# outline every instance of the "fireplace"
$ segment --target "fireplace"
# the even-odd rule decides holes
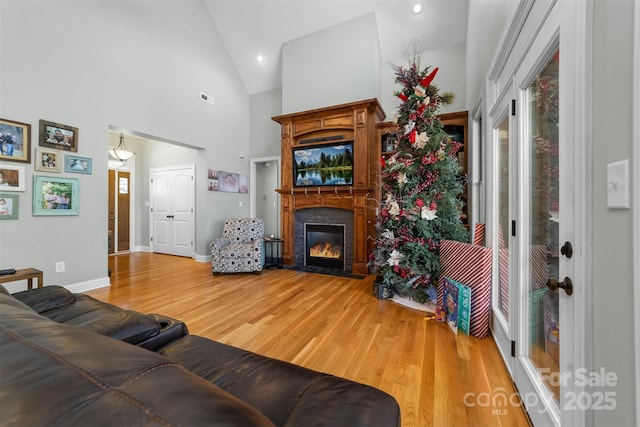
[[[305,266],[311,266],[333,268],[345,270],[345,224],[322,224],[304,223],[305,235],[305,257],[304,262]]]
[[[384,119],[385,113],[376,99],[365,100],[272,117],[281,127],[281,188],[277,190],[281,198],[280,216],[283,242],[283,264],[307,271],[315,269],[330,270],[334,273],[341,271],[348,274],[365,275],[369,273],[367,265],[371,242],[367,237],[375,235],[375,201],[380,200],[379,177],[379,163],[381,147],[376,125]],[[298,149],[326,147],[330,144],[346,143],[353,144],[352,185],[314,185],[301,187],[296,185],[294,172],[295,164],[294,152],[299,153]],[[345,224],[344,259],[338,268],[306,267],[305,231],[303,226],[312,223]]]
[[[322,271],[328,273],[353,273],[354,253],[354,239],[353,212],[344,209],[326,208],[308,208],[296,210],[295,215],[293,239],[294,239],[295,266],[306,271]],[[310,257],[307,243],[316,238],[315,232],[322,232],[332,231],[336,234],[328,243],[342,245],[341,260],[329,257]],[[309,240],[308,231],[315,233]],[[312,246],[320,243],[316,241]],[[340,229],[332,229],[337,226]],[[308,230],[309,226],[313,229]]]

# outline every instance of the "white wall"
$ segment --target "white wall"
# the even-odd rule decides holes
[[[466,85],[466,110],[472,111],[476,106],[484,92],[487,75],[503,33],[516,4],[513,0],[470,0],[468,14],[466,48],[465,52],[467,69],[465,75]]]
[[[360,17],[285,43],[282,48],[282,96],[283,114],[291,113],[380,97],[380,56],[375,15],[371,13]]]
[[[18,220],[0,222],[0,266],[35,267],[44,271],[45,284],[107,283],[107,158],[106,154],[109,126],[132,130],[203,149],[196,157],[196,253],[206,256],[209,241],[221,233],[223,220],[229,216],[248,215],[248,196],[206,191],[207,167],[249,174],[249,97],[232,64],[202,2],[194,0],[129,2],[95,1],[33,1],[3,0],[0,4],[0,46],[2,53],[0,73],[0,117],[32,124],[32,145],[37,145],[38,119],[44,119],[79,127],[78,155],[93,158],[93,175],[60,174],[80,179],[80,216],[36,217],[31,215],[32,185],[20,195],[20,216]],[[200,91],[214,96],[217,104],[211,105],[198,99]],[[56,261],[66,261],[66,273],[54,273]],[[32,165],[25,164],[28,184],[34,174]],[[240,150],[246,153],[244,160],[239,155]],[[245,207],[237,206],[242,199]]]
[[[251,158],[258,158],[276,156],[280,156],[281,152],[281,133],[280,124],[270,118],[282,114],[282,88],[251,95],[250,100],[250,120]]]

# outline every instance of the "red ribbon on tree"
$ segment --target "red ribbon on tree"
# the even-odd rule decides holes
[[[431,73],[420,81],[420,85],[424,87],[426,89],[431,83],[433,81],[438,70],[438,67],[436,67]]]

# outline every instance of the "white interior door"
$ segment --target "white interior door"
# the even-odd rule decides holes
[[[194,188],[194,167],[190,166],[158,170],[151,170],[150,190],[151,194],[151,244],[153,252],[192,257],[194,256]]]

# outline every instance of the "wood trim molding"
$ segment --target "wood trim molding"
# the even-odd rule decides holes
[[[369,248],[369,224],[375,220],[375,205],[370,197],[377,185],[378,176],[370,172],[377,167],[379,152],[376,125],[384,119],[385,115],[377,99],[371,99],[362,101],[278,116],[271,119],[281,124],[281,188],[277,190],[281,196],[281,226],[283,243],[283,261],[285,265],[292,265],[296,263],[294,226],[296,210],[302,209],[326,207],[348,210],[354,214],[354,262],[350,271],[356,274],[368,274],[367,264]],[[295,147],[313,147],[342,140],[352,142],[354,161],[353,186],[327,187],[320,186],[308,187],[295,187],[293,180],[293,157],[292,152]]]

